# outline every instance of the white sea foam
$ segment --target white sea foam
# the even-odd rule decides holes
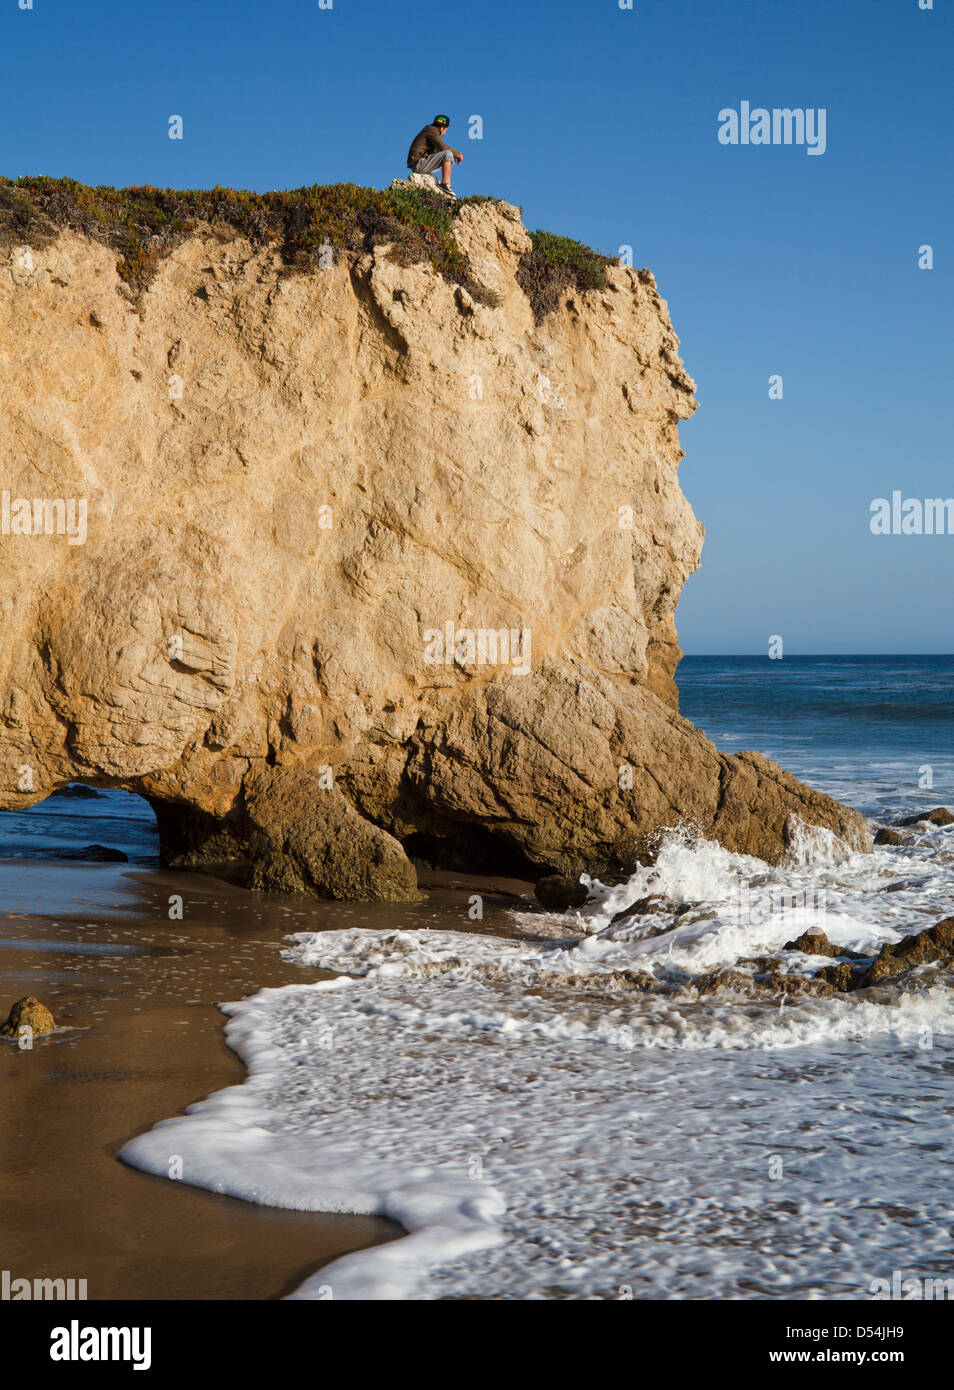
[[[851,850],[835,833],[825,827],[808,824],[798,816],[793,815],[791,819],[788,857],[790,864],[801,865],[836,864],[849,857]]]
[[[246,1083],[218,1093],[125,1146],[122,1158],[153,1173],[167,1173],[171,1154],[183,1158],[185,1181],[258,1202],[301,1209],[389,1214],[410,1234],[398,1241],[338,1260],[305,1282],[297,1297],[615,1297],[624,1292],[657,1297],[864,1297],[869,1281],[896,1267],[949,1275],[954,1163],[947,1132],[954,1036],[954,994],[930,967],[912,974],[903,990],[875,997],[699,998],[679,985],[703,972],[775,950],[811,926],[821,926],[835,947],[868,953],[943,916],[953,880],[938,845],[778,869],[674,836],[656,861],[620,889],[594,884],[593,904],[562,919],[563,940],[532,935],[534,923],[556,924],[552,915],[517,913],[518,940],[458,931],[335,931],[295,936],[287,954],[303,966],[347,972],[331,981],[267,991],[226,1009],[228,1040],[249,1067]],[[672,901],[655,912],[611,921],[637,898],[654,892]],[[776,891],[782,910],[754,913],[744,887]],[[808,976],[831,959],[788,952],[785,968]],[[669,991],[646,994],[631,984],[645,972]],[[826,892],[824,910],[804,906],[809,888]],[[694,909],[678,916],[670,903],[689,899]]]

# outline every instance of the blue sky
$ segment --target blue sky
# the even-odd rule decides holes
[[[900,488],[906,497],[954,496],[950,415],[954,378],[951,115],[954,0],[921,11],[916,0],[640,0],[624,11],[616,0],[489,0],[449,6],[381,0],[273,0],[32,0],[6,0],[0,12],[0,173],[68,175],[89,183],[274,188],[347,180],[381,186],[402,170],[409,137],[440,108],[455,118],[450,137],[466,156],[454,179],[459,192],[492,192],[522,204],[527,224],[575,236],[614,255],[626,243],[654,271],[699,389],[700,411],[683,429],[682,488],[708,529],[702,569],[687,585],[676,619],[686,652],[765,652],[770,634],[783,635],[786,652],[951,652],[954,536],[871,536],[869,502]],[[745,100],[755,107],[826,108],[828,149],[819,157],[799,147],[720,145],[718,113]],[[918,247],[934,248],[935,269],[918,270]],[[184,117],[184,140],[167,139],[172,114]],[[483,140],[467,139],[467,117],[483,118]],[[783,376],[783,400],[768,399],[771,375]]]

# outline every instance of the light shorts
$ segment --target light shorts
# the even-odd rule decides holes
[[[453,155],[451,151],[443,151],[439,150],[422,158],[414,165],[413,172],[420,174],[429,174],[435,172],[444,162],[453,161]]]

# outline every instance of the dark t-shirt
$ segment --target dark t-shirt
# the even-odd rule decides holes
[[[421,159],[430,154],[439,150],[450,150],[449,146],[443,141],[440,129],[432,124],[426,126],[414,137],[407,156],[407,167],[412,168]]]

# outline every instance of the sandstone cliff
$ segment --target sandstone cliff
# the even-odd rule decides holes
[[[611,267],[604,289],[566,290],[540,323],[520,282],[530,243],[515,207],[492,201],[458,209],[453,236],[484,296],[421,265],[400,264],[385,245],[334,255],[305,274],[286,275],[281,250],[202,225],[164,257],[137,302],[122,293],[114,250],[67,227],[26,254],[12,247],[0,272],[0,450],[5,532],[0,538],[0,805],[30,805],[71,779],[140,791],[155,805],[167,863],[250,862],[254,886],[400,899],[415,894],[414,860],[533,874],[617,869],[650,852],[658,828],[685,821],[732,848],[778,862],[801,822],[828,828],[859,849],[869,845],[863,820],[754,753],[726,757],[677,713],[675,608],[685,579],[698,565],[703,530],[678,486],[678,426],[696,407],[666,307],[649,272]],[[56,534],[67,502],[87,501],[86,537]],[[55,534],[27,534],[23,498]]]

